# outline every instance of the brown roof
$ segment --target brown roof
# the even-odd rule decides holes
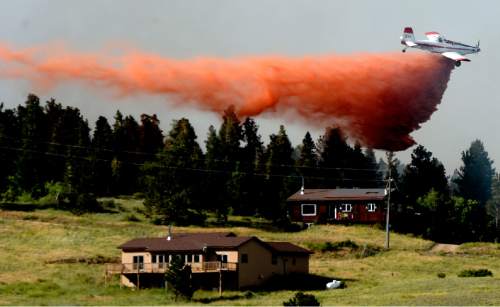
[[[385,196],[385,189],[304,189],[304,193],[302,195],[300,190],[295,193],[288,198],[287,201],[314,201],[337,200],[383,200]]]
[[[274,252],[282,254],[310,254],[313,252],[288,242],[264,242],[255,237],[243,236],[245,237],[238,237],[233,233],[229,232],[225,233],[173,233],[170,241],[166,237],[158,238],[138,238],[130,240],[119,246],[124,251],[137,251],[160,252],[164,251],[175,252],[203,252],[203,248],[222,249],[233,249],[238,247],[251,240],[256,240],[266,248],[270,249]]]
[[[276,252],[282,254],[312,254],[313,252],[288,242],[264,242],[268,245]]]
[[[133,239],[119,246],[123,251],[162,251],[185,252],[203,251],[204,248],[235,248],[248,241],[255,238],[253,237],[236,237],[234,233],[173,233],[171,240],[167,240],[167,237],[159,238],[139,238]]]

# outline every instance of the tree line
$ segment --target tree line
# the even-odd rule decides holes
[[[25,103],[14,109],[0,108],[0,189],[2,201],[18,201],[24,199],[54,199],[60,204],[77,212],[99,210],[96,197],[138,194],[144,195],[145,212],[155,223],[176,224],[203,223],[208,214],[214,214],[221,223],[225,222],[230,214],[261,216],[284,225],[288,223],[285,202],[287,198],[304,184],[305,188],[384,188],[387,182],[386,171],[391,167],[396,189],[394,193],[394,229],[441,240],[495,239],[498,222],[497,192],[500,185],[487,153],[480,141],[473,142],[470,148],[462,153],[463,166],[452,180],[447,179],[443,164],[421,145],[413,151],[411,162],[404,167],[390,154],[388,164],[382,160],[377,161],[373,150],[356,143],[352,144],[338,127],[329,127],[315,142],[307,131],[300,145],[293,147],[283,126],[264,143],[253,118],[239,119],[233,107],[225,109],[220,127],[209,126],[204,147],[200,146],[194,129],[187,118],[174,120],[169,131],[165,133],[160,129],[160,119],[155,115],[142,114],[138,121],[132,116],[117,111],[111,124],[105,116],[99,116],[92,130],[78,108],[65,106],[52,99],[42,104],[36,95],[30,94]]]

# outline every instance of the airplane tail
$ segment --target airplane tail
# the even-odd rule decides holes
[[[401,36],[401,40],[402,44],[405,44],[407,42],[414,42],[415,40],[415,39],[412,28],[410,27],[405,27],[404,30],[402,38]]]

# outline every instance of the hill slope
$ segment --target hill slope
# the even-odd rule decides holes
[[[403,235],[391,234],[391,251],[383,251],[384,232],[374,227],[366,226],[314,226],[310,229],[295,233],[276,232],[269,223],[261,220],[231,216],[228,227],[175,227],[173,231],[232,231],[241,235],[255,235],[266,240],[285,240],[317,250],[311,259],[310,267],[311,273],[346,280],[347,289],[328,291],[310,291],[325,305],[457,305],[500,304],[500,258],[499,244],[470,243],[460,246],[452,253],[432,252],[433,242]],[[109,213],[91,214],[76,216],[64,211],[49,209],[0,210],[0,305],[55,305],[66,304],[103,305],[140,305],[179,304],[161,289],[149,289],[137,291],[119,288],[117,278],[104,287],[104,266],[102,262],[111,261],[119,257],[118,245],[131,238],[139,236],[160,236],[166,234],[166,227],[148,224],[139,213],[140,201],[123,200]],[[216,292],[196,291],[194,304],[209,303],[219,305],[279,305],[293,295],[293,291],[258,292],[248,297],[239,292],[225,292],[223,298],[218,298]],[[460,278],[456,276],[462,269],[487,268],[493,272],[494,277],[478,278]],[[355,242],[359,249],[344,248],[330,252],[320,252],[327,242],[341,242],[347,240]],[[446,273],[446,278],[437,278],[439,272]],[[143,221],[131,222],[137,218]],[[373,251],[363,254],[363,250]]]

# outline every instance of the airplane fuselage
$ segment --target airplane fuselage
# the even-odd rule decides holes
[[[424,50],[435,53],[454,52],[458,53],[462,55],[471,54],[479,52],[479,48],[474,46],[467,45],[462,43],[456,42],[449,40],[443,40],[443,42],[437,42],[426,40],[417,40],[413,42],[417,45],[412,47]]]

